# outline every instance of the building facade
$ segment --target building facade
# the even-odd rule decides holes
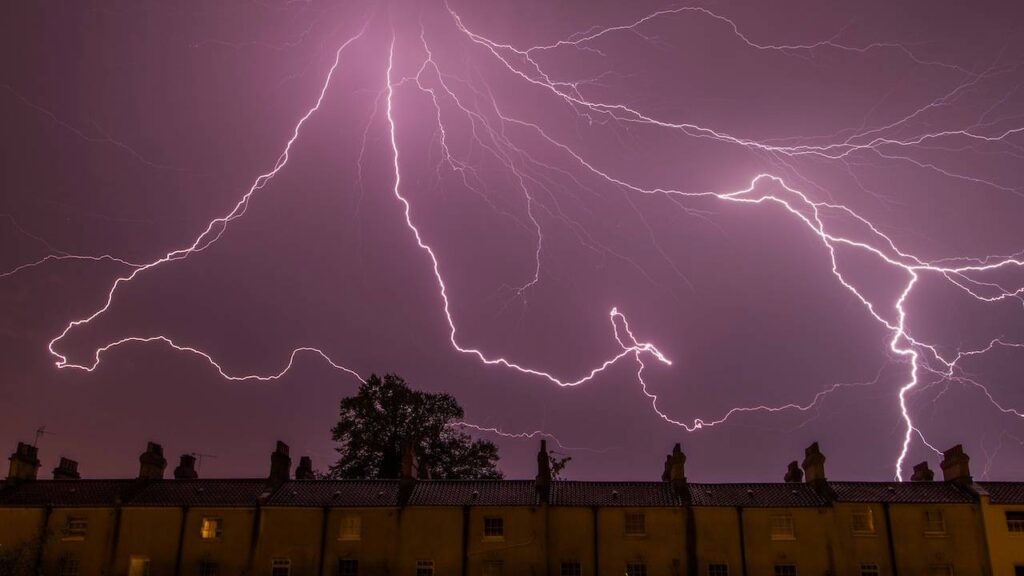
[[[941,481],[935,481],[925,462],[916,467],[911,482],[833,482],[825,477],[825,458],[816,443],[807,448],[802,464],[791,463],[783,483],[691,483],[685,477],[685,457],[678,444],[667,458],[661,482],[588,482],[552,480],[543,443],[534,480],[434,480],[417,478],[415,460],[407,453],[400,480],[314,480],[309,458],[302,458],[293,479],[288,447],[280,442],[271,456],[271,471],[267,479],[198,479],[194,457],[185,454],[171,479],[164,479],[166,464],[161,446],[151,443],[141,457],[138,479],[80,480],[76,462],[62,458],[52,480],[36,480],[39,464],[36,448],[22,443],[11,457],[10,472],[0,491],[0,574],[155,576],[294,576],[298,575],[463,576],[541,575],[562,576],[777,576],[822,575],[1024,576],[1024,482],[973,482],[968,457],[958,445],[944,453]]]

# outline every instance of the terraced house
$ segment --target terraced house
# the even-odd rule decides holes
[[[945,452],[941,465],[943,480],[936,481],[926,462],[916,466],[911,482],[834,482],[825,477],[825,458],[816,443],[807,448],[802,464],[792,461],[782,483],[691,484],[685,476],[686,459],[678,444],[667,458],[660,482],[588,482],[552,480],[544,445],[539,454],[535,480],[454,481],[419,478],[411,451],[404,458],[401,478],[393,480],[315,480],[309,458],[302,458],[292,479],[288,447],[280,442],[271,456],[270,475],[264,479],[198,479],[193,456],[183,456],[171,479],[164,479],[166,463],[161,446],[151,443],[140,457],[140,474],[134,479],[80,480],[76,462],[62,458],[50,481],[36,479],[40,464],[35,446],[19,444],[0,494],[0,567],[13,573],[71,576],[257,575],[266,576],[320,575],[497,576],[504,575],[625,576],[966,575],[1024,576],[1024,482],[973,482],[968,457],[959,445]]]

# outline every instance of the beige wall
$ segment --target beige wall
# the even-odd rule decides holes
[[[546,555],[545,512],[543,508],[531,507],[471,507],[469,513],[469,527],[467,543],[468,575],[483,574],[485,562],[502,562],[502,574],[516,575],[544,574],[546,569]],[[485,517],[499,517],[503,519],[505,533],[503,538],[484,538],[484,521]]]
[[[43,573],[56,575],[62,558],[73,557],[78,560],[81,574],[100,574],[104,572],[109,558],[115,522],[115,510],[111,508],[55,508],[50,515],[48,523],[48,536],[44,546]],[[86,533],[83,539],[67,534],[68,520],[74,518],[86,519],[87,524]]]
[[[981,507],[984,520],[984,527],[988,542],[988,549],[993,576],[1014,576],[1014,568],[1018,566],[1024,567],[1024,532],[1008,532],[1005,512],[1012,511],[1024,513],[1024,505],[1011,506],[1003,505],[990,505],[986,496],[982,501]]]
[[[181,508],[142,508],[128,507],[121,510],[121,527],[119,531],[113,574],[119,576],[128,575],[131,556],[149,557],[151,574],[173,574],[177,557],[179,537],[183,512]]]
[[[580,562],[582,574],[594,574],[593,550],[594,526],[594,510],[589,507],[550,507],[547,512],[549,524],[548,533],[548,574],[559,575],[562,562]]]
[[[835,573],[833,566],[834,551],[832,547],[832,511],[827,508],[747,508],[743,512],[747,563],[750,575],[773,574],[775,564],[796,564],[799,574],[814,574]],[[789,514],[793,517],[794,535],[793,540],[773,540],[771,533],[772,515]]]
[[[437,576],[461,575],[463,510],[461,507],[410,507],[402,509],[398,512],[399,551],[397,564],[398,574],[414,574],[417,560],[433,560]]]
[[[696,529],[696,551],[698,562],[698,573],[704,575],[708,574],[708,564],[713,563],[726,564],[731,574],[742,574],[742,559],[739,538],[739,516],[737,510],[731,507],[692,507]]]
[[[230,576],[241,574],[248,564],[251,549],[254,520],[257,512],[252,508],[191,508],[186,515],[181,566],[182,574],[195,574],[201,561],[205,560],[217,562],[220,576]],[[222,537],[211,540],[203,540],[200,536],[202,521],[204,517],[219,518],[223,521],[223,530]]]
[[[873,564],[878,566],[882,574],[892,574],[892,568],[885,516],[885,508],[880,504],[835,503],[833,513],[835,519],[833,545],[838,573],[860,574],[861,567],[866,564]],[[869,511],[874,527],[873,532],[854,531],[854,515]]]
[[[931,566],[951,564],[955,576],[983,575],[986,562],[980,518],[972,504],[925,505],[921,504],[893,504],[890,510],[898,569],[901,574],[926,574]],[[941,510],[946,527],[945,534],[925,534],[925,511]]]
[[[625,573],[627,561],[642,561],[646,563],[648,576],[672,576],[685,573],[686,563],[684,552],[686,541],[684,509],[679,508],[602,508],[598,510],[599,561],[601,574],[617,575]],[[641,512],[645,514],[646,536],[626,535],[625,530],[625,515],[630,512]]]

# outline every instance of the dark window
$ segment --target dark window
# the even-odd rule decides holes
[[[198,568],[198,576],[218,576],[218,565],[212,561],[204,560],[200,562]]]
[[[358,576],[358,561],[355,559],[339,559],[338,570],[338,576]]]
[[[577,561],[569,561],[567,562],[562,562],[561,565],[560,576],[582,576],[581,562]]]
[[[1008,511],[1005,513],[1006,517],[1006,522],[1008,531],[1018,533],[1024,533],[1024,511]]]
[[[797,568],[795,564],[776,564],[774,567],[774,576],[797,576]]]
[[[484,538],[504,538],[504,525],[502,517],[484,517]]]
[[[870,563],[866,563],[861,565],[860,576],[880,576],[881,572],[879,566],[876,564]]]
[[[625,529],[625,534],[632,536],[641,536],[646,534],[645,515],[643,512],[627,512],[624,517]]]
[[[1015,566],[1014,571],[1014,576],[1024,576],[1024,566]]]
[[[431,560],[422,560],[417,562],[415,576],[434,576],[434,562]]]
[[[727,564],[721,563],[713,563],[708,565],[708,576],[729,576],[729,569]]]
[[[81,517],[68,517],[63,532],[63,540],[67,541],[76,540],[84,540],[87,532],[88,524],[87,518]]]
[[[291,563],[290,559],[282,559],[273,559],[271,566],[271,576],[291,576]]]
[[[502,576],[503,572],[503,561],[487,561],[483,563],[483,568],[482,572],[483,576]]]
[[[80,563],[77,557],[71,556],[65,556],[60,559],[58,566],[58,572],[59,576],[80,576]]]
[[[647,576],[647,568],[646,563],[642,562],[627,562],[626,567],[625,576]]]

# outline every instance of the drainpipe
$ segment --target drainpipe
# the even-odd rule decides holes
[[[322,509],[322,517],[321,536],[319,550],[319,567],[318,574],[322,575],[326,573],[326,549],[328,536],[329,518],[329,507],[325,505]]]
[[[117,547],[119,539],[121,525],[122,509],[120,503],[116,503],[114,508],[113,515],[113,522],[112,535],[106,565],[105,574],[113,574]]]
[[[889,556],[891,567],[891,572],[893,576],[898,576],[898,567],[896,557],[890,510],[890,504],[887,502],[882,502],[884,519],[886,526],[886,532]]]
[[[599,510],[599,506],[592,506],[593,553],[594,571],[594,576],[600,576],[600,555],[599,553],[600,547],[598,514]]]
[[[741,506],[737,506],[736,508],[738,523],[739,539],[741,562],[741,572],[742,576],[747,576],[748,570],[745,543],[745,530],[744,525],[743,510]]]
[[[467,504],[462,507],[462,522],[461,561],[461,576],[468,576],[469,549],[468,549],[470,534],[469,521],[470,523],[470,508]]]
[[[175,576],[180,576],[182,571],[181,566],[182,562],[183,548],[186,530],[186,523],[189,510],[189,506],[183,506],[181,509],[181,519],[176,555],[174,572]]]
[[[44,508],[44,513],[38,539],[38,548],[36,552],[36,557],[34,563],[34,574],[43,574],[42,567],[45,547],[49,532],[48,527],[49,521],[52,511],[51,505]]]

